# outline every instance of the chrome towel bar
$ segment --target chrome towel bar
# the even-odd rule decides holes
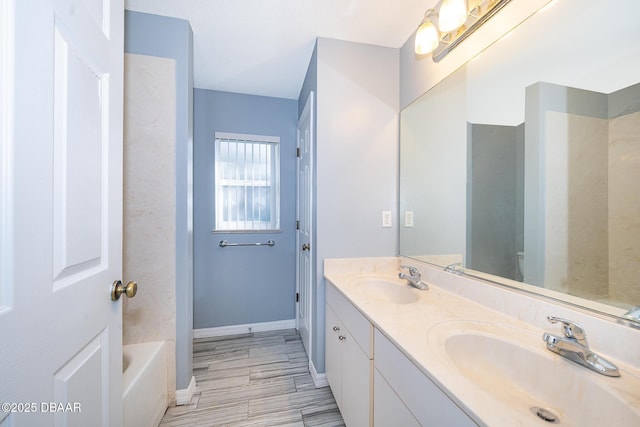
[[[256,243],[230,243],[225,240],[221,240],[219,243],[220,248],[221,247],[234,246],[274,246],[276,241],[272,240],[268,240],[267,242],[263,243],[258,242]]]

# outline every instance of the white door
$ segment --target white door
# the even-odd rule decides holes
[[[297,168],[298,172],[297,185],[298,189],[297,200],[297,215],[299,223],[297,237],[297,285],[298,299],[296,321],[301,338],[309,359],[311,359],[311,312],[312,300],[311,289],[313,269],[311,252],[315,249],[312,244],[313,205],[312,200],[313,170],[313,116],[314,92],[310,92],[298,124],[298,147],[299,151]]]
[[[2,0],[1,13],[2,128],[0,146],[0,233],[0,405],[0,426],[122,426],[122,399],[121,302],[110,301],[110,285],[121,276],[122,252],[122,226],[123,0]]]

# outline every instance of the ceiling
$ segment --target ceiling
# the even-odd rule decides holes
[[[417,27],[425,11],[436,0],[125,0],[126,9],[189,20],[194,34],[194,85],[198,88],[292,99],[297,100],[317,36],[396,48],[401,47]]]

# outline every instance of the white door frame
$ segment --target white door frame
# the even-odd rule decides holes
[[[300,262],[301,258],[300,254],[302,246],[301,235],[302,231],[299,228],[296,232],[296,292],[299,297],[305,292],[307,293],[307,297],[296,303],[296,329],[300,330],[300,303],[308,302],[306,309],[308,333],[308,342],[304,344],[304,336],[303,342],[308,353],[309,366],[311,371],[312,361],[313,311],[314,299],[312,294],[314,273],[315,270],[313,261],[315,248],[315,242],[313,232],[313,219],[315,215],[313,199],[314,172],[313,165],[314,157],[313,157],[315,141],[314,140],[314,93],[312,90],[309,94],[302,113],[299,119],[297,129],[297,147],[299,154],[301,151],[300,142],[305,130],[301,129],[302,123],[308,120],[309,128],[309,178],[307,191],[309,204],[307,208],[309,211],[309,215],[308,219],[309,223],[308,240],[311,248],[308,255],[310,257],[307,281],[308,285],[307,291],[301,289],[301,270]],[[296,218],[300,221],[300,200],[301,190],[300,173],[301,169],[300,154],[297,158],[296,175],[296,208],[297,206]]]

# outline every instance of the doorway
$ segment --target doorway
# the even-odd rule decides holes
[[[307,353],[309,360],[311,360],[312,332],[312,288],[313,260],[312,251],[315,250],[313,238],[313,217],[314,213],[312,192],[313,188],[313,159],[314,137],[313,123],[314,91],[310,93],[298,122],[297,133],[298,143],[297,180],[297,219],[298,217],[296,240],[296,287],[297,291],[296,326],[299,331],[303,345]]]

